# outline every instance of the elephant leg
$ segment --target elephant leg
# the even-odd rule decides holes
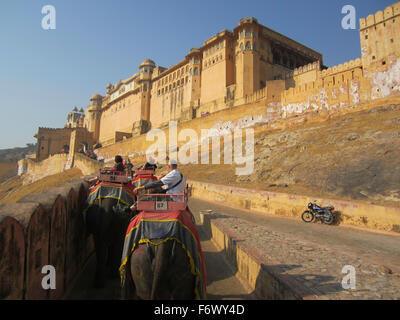
[[[166,242],[159,244],[155,252],[154,270],[153,275],[153,280],[151,294],[151,300],[162,300],[171,298],[170,293],[170,288],[169,281],[167,275],[169,268],[174,268],[169,263],[170,256],[172,252],[173,241],[166,241]]]
[[[135,283],[134,282],[132,278],[131,271],[131,262],[129,258],[126,267],[126,277],[125,282],[121,287],[121,299],[124,300],[138,300],[140,299],[136,293]]]
[[[105,285],[105,273],[106,261],[107,249],[105,244],[104,241],[101,236],[97,235],[96,234],[94,238],[95,242],[96,262],[96,269],[94,286],[97,288],[103,288]]]
[[[116,241],[110,245],[108,252],[109,256],[108,257],[108,263],[109,273],[110,277],[114,278],[118,278],[119,276],[119,267],[121,263],[121,258],[123,249],[123,245],[124,243],[123,239],[116,239]]]
[[[191,272],[190,262],[186,252],[180,244],[174,240],[168,241],[158,246],[158,251],[156,252],[154,272],[154,277],[152,291],[152,299],[184,300],[195,299],[195,277]]]
[[[132,254],[130,258],[130,268],[129,272],[133,283],[132,289],[134,290],[135,294],[139,299],[148,300],[151,298],[152,285],[153,281],[153,265],[154,250],[153,246],[145,244],[140,244],[135,250]],[[126,284],[129,285],[129,282]]]
[[[185,250],[183,248],[178,242],[174,242],[174,248],[173,253],[170,255],[169,262],[170,267],[168,268],[166,276],[169,282],[170,292],[170,299],[177,300],[186,300],[195,299],[195,284],[196,277],[191,273],[190,261]]]

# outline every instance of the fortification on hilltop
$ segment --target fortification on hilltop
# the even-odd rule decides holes
[[[184,59],[169,68],[158,66],[154,61],[147,59],[140,64],[138,72],[130,77],[115,84],[107,84],[105,95],[96,94],[92,96],[84,114],[75,110],[69,114],[67,126],[59,132],[39,129],[37,148],[37,159],[43,159],[52,154],[51,141],[62,140],[57,136],[68,135],[75,127],[88,133],[79,135],[79,143],[99,143],[104,146],[112,144],[124,139],[143,134],[153,128],[165,128],[172,119],[180,122],[189,121],[218,111],[256,102],[265,101],[265,107],[276,106],[280,117],[287,117],[294,114],[315,111],[335,112],[349,106],[400,93],[399,75],[400,71],[400,1],[385,9],[360,20],[361,57],[331,68],[325,68],[321,54],[260,24],[255,18],[243,18],[233,31],[225,30],[205,41],[201,47],[191,49]]]

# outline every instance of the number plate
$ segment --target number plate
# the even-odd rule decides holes
[[[155,206],[156,211],[164,211],[168,210],[168,202],[166,201],[156,201]]]

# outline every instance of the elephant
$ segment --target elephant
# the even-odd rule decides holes
[[[93,234],[95,247],[96,259],[97,260],[95,276],[94,287],[102,289],[105,285],[106,275],[113,277],[119,277],[118,267],[119,267],[124,241],[125,232],[128,226],[133,213],[128,210],[117,210],[119,200],[112,198],[98,199],[88,208],[86,214],[86,226],[89,234]]]
[[[195,299],[196,278],[191,272],[191,267],[188,255],[179,242],[175,240],[156,239],[152,239],[150,243],[144,243],[137,246],[135,250],[131,255],[127,263],[126,278],[122,293],[124,299],[151,300],[190,300]]]
[[[121,262],[120,271],[122,286],[122,299],[156,300],[181,300],[204,299],[206,295],[206,270],[200,241],[193,214],[187,207],[185,210],[181,210],[166,212],[141,212],[131,222],[127,229]]]

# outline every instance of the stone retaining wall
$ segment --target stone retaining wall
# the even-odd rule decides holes
[[[81,179],[76,179],[59,187],[49,188],[45,193],[28,195],[16,203],[0,205],[0,299],[62,299],[68,290],[73,287],[74,280],[80,272],[83,265],[94,250],[93,239],[86,236],[82,214],[88,191],[88,184]],[[56,290],[44,290],[41,284],[43,277],[47,274],[42,274],[42,268],[46,265],[51,265],[55,267],[56,273]]]
[[[311,201],[316,200],[319,205],[326,206],[330,205],[334,206],[339,218],[338,224],[362,227],[377,230],[395,232],[400,233],[400,208],[394,207],[387,207],[363,203],[319,198],[275,192],[254,190],[214,184],[189,180],[187,184],[191,187],[192,197],[220,203],[236,208],[255,211],[264,214],[271,214],[288,217],[293,217],[300,219],[302,212],[307,209],[307,204]]]

